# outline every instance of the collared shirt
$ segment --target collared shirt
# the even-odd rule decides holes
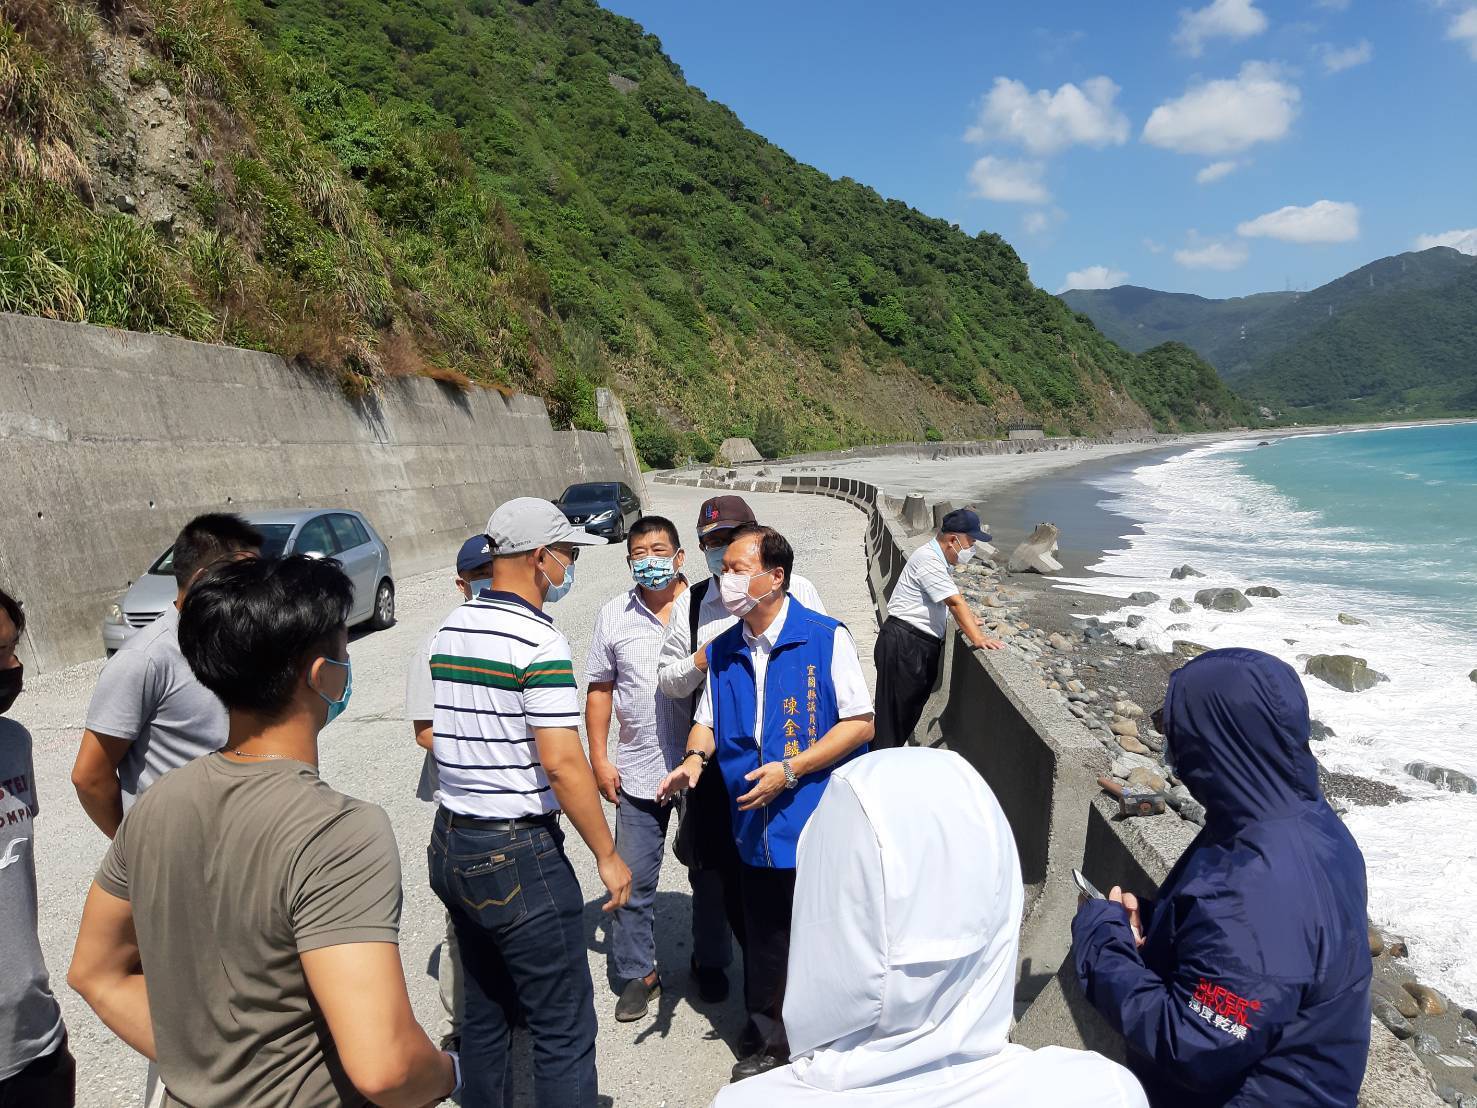
[[[873,715],[874,710],[854,641],[846,627],[839,626],[834,636],[829,676],[834,686],[839,719]],[[755,708],[754,737],[756,745],[761,745],[764,713],[765,677],[770,654],[779,638],[789,611],[790,599],[787,595],[777,616],[765,631],[756,636],[744,625],[743,637],[750,650],[755,676],[756,702]],[[707,727],[713,727],[711,700],[712,675],[710,670],[693,721]]]
[[[897,618],[938,639],[943,639],[947,631],[947,599],[961,594],[937,539],[932,539],[920,547],[909,557],[889,599],[888,615]]]
[[[436,635],[430,661],[434,692],[433,750],[440,777],[439,804],[457,814],[499,819],[529,817],[559,809],[539,758],[533,728],[579,728],[579,704],[569,645],[547,615],[512,593],[487,589],[453,612]]]
[[[704,685],[704,673],[692,662],[692,655],[738,621],[723,605],[717,578],[711,578],[699,607],[698,642],[692,643],[690,633],[690,608],[693,592],[691,587],[674,601],[670,614],[658,668],[658,687],[664,696],[685,701]],[[804,607],[823,615],[827,613],[815,587],[807,578],[797,574],[792,576],[788,594]]]
[[[615,765],[620,775],[622,792],[639,799],[654,800],[661,780],[679,761],[686,742],[686,708],[657,693],[657,666],[666,627],[643,601],[639,587],[635,586],[604,604],[597,617],[586,664],[587,682],[613,682],[613,705],[619,728]]]

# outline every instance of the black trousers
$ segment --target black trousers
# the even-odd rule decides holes
[[[937,679],[943,644],[941,640],[895,617],[889,617],[880,629],[874,648],[874,658],[877,676],[874,750],[906,745],[921,717],[924,706]]]
[[[56,1049],[41,1058],[34,1060],[19,1072],[0,1082],[0,1108],[70,1108],[74,1104],[76,1066],[67,1041],[63,1039]]]
[[[744,952],[744,985],[746,1009],[752,1022],[756,1016],[768,1018],[761,1021],[766,1048],[788,1055],[788,1047],[784,1040],[783,1011],[796,873],[795,869],[777,869],[742,865],[739,874],[742,897],[745,935]]]

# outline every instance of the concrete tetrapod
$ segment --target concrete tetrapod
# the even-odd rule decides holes
[[[1062,564],[1053,557],[1058,545],[1059,529],[1051,523],[1039,523],[1028,538],[1018,546],[1008,560],[1007,569],[1013,573],[1032,571],[1039,573],[1050,573],[1062,570]]]

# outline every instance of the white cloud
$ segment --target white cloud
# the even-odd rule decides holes
[[[1249,252],[1245,244],[1233,241],[1213,240],[1204,240],[1192,232],[1189,245],[1174,252],[1174,260],[1183,267],[1195,269],[1234,270],[1246,262]]]
[[[1022,226],[1025,233],[1032,235],[1041,235],[1053,229],[1066,220],[1066,212],[1059,208],[1054,207],[1047,209],[1038,209],[1027,213],[1022,220]]]
[[[1154,255],[1162,254],[1166,249],[1165,245],[1151,238],[1146,237],[1142,241],[1143,245],[1147,251]]]
[[[1239,224],[1236,232],[1243,237],[1266,237],[1288,242],[1303,244],[1347,242],[1357,238],[1359,233],[1359,208],[1353,203],[1321,200],[1305,207],[1288,206]]]
[[[1473,59],[1477,61],[1477,6],[1471,6],[1454,16],[1447,32],[1447,38],[1453,41],[1464,42]]]
[[[1223,160],[1210,163],[1197,172],[1196,181],[1200,184],[1209,184],[1222,179],[1241,167],[1242,163],[1237,160]]]
[[[1067,82],[1054,91],[1043,89],[1032,92],[1020,81],[998,76],[981,103],[977,121],[964,134],[969,142],[1005,140],[1017,143],[1036,155],[1050,154],[1075,144],[1100,147],[1125,143],[1129,133],[1129,120],[1114,104],[1120,87],[1104,75],[1086,80],[1080,86]]]
[[[1333,74],[1367,63],[1374,57],[1372,45],[1366,38],[1354,45],[1340,49],[1326,43],[1318,45],[1315,49],[1321,60],[1326,73]]]
[[[1414,248],[1418,250],[1424,250],[1440,246],[1450,247],[1466,254],[1477,256],[1477,228],[1468,228],[1432,234],[1421,234],[1415,239]]]
[[[1182,9],[1180,13],[1180,24],[1173,40],[1191,56],[1200,56],[1207,40],[1215,38],[1228,38],[1237,41],[1252,37],[1265,31],[1268,25],[1267,17],[1249,0],[1214,0],[1206,7],[1194,10]]]
[[[1018,161],[992,156],[986,156],[977,160],[967,174],[975,196],[995,201],[1011,203],[1045,204],[1050,201],[1050,194],[1041,179],[1044,172],[1044,164],[1038,161]]]
[[[1218,156],[1236,153],[1257,143],[1278,140],[1286,135],[1296,117],[1301,90],[1283,79],[1277,67],[1261,62],[1246,62],[1235,78],[1217,79],[1192,86],[1181,96],[1155,107],[1144,127],[1142,137],[1149,144],[1183,153]]]
[[[1092,265],[1076,271],[1069,272],[1062,287],[1058,289],[1058,294],[1073,289],[1103,289],[1115,287],[1124,283],[1128,276],[1127,272],[1102,265]]]

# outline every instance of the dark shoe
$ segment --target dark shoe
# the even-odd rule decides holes
[[[703,967],[698,964],[694,955],[690,961],[690,972],[696,983],[699,997],[704,1003],[715,1004],[725,1001],[729,995],[729,983],[725,970],[720,967]]]
[[[439,1049],[444,1052],[448,1052],[460,1053],[461,1047],[461,1037],[459,1033],[454,1033],[442,1037],[439,1045]]]
[[[732,1069],[730,1083],[735,1083],[764,1073],[787,1064],[784,1057],[770,1049],[757,1052],[739,1060]]]
[[[659,977],[652,984],[648,984],[646,979],[633,979],[628,981],[622,990],[615,1009],[615,1019],[619,1022],[632,1022],[644,1018],[648,1013],[650,1002],[660,996],[661,986]]]

